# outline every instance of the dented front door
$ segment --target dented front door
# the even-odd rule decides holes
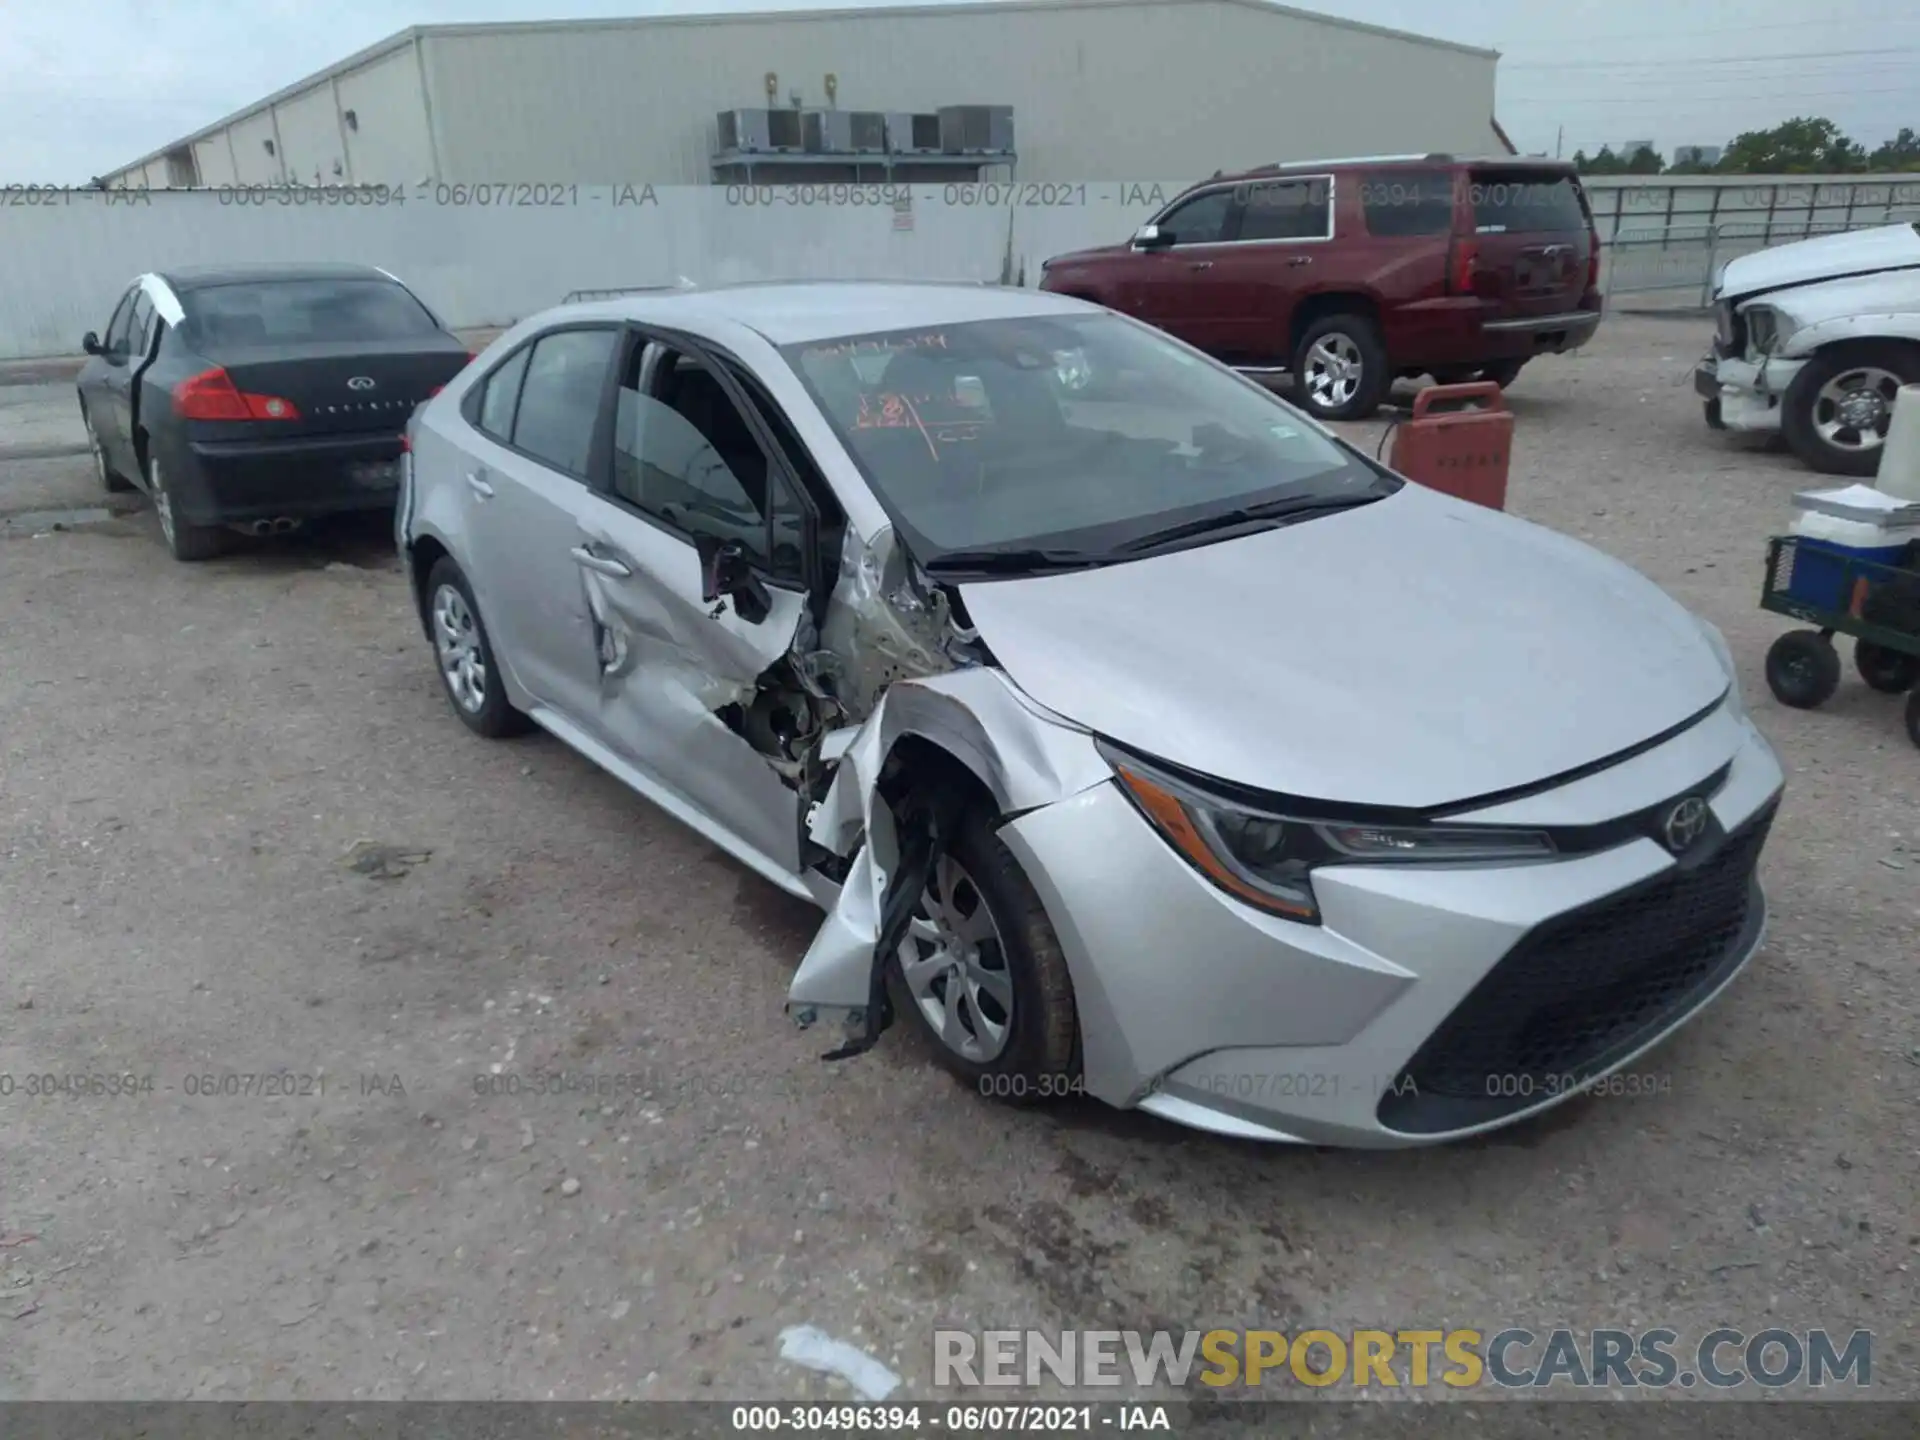
[[[788,874],[800,871],[798,797],[777,771],[722,718],[720,711],[751,704],[758,678],[789,651],[806,604],[805,594],[768,582],[769,613],[755,624],[741,616],[734,602],[703,602],[701,566],[693,544],[613,499],[589,495],[579,511],[579,533],[573,556],[589,604],[599,677],[595,712],[581,718],[617,754],[693,806],[708,820]]]

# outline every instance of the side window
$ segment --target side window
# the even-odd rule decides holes
[[[532,348],[525,346],[492,373],[485,383],[477,418],[478,427],[496,439],[506,443],[511,440],[514,418],[523,379]]]
[[[1254,182],[1243,187],[1241,223],[1238,238],[1242,240],[1325,239],[1330,233],[1331,183],[1327,177],[1310,178]]]
[[[1367,231],[1375,237],[1405,237],[1443,235],[1452,231],[1455,186],[1452,172],[1442,170],[1426,171],[1395,171],[1360,180],[1358,188]]]
[[[535,343],[527,367],[514,420],[513,445],[561,471],[585,477],[603,392],[618,340],[618,332],[610,329],[553,332]]]
[[[1206,193],[1178,206],[1159,222],[1162,232],[1172,232],[1175,245],[1214,243],[1227,239],[1227,227],[1232,208],[1233,194],[1231,190],[1223,189]]]
[[[681,371],[673,380],[670,400],[642,394],[635,379],[623,384],[619,394],[614,444],[612,489],[622,500],[688,534],[735,541],[760,565],[769,566],[766,514],[769,472],[757,446],[749,460],[722,430],[725,422],[715,423],[712,401],[733,408],[710,374],[703,370]],[[775,510],[799,510],[789,499]],[[745,431],[735,411],[731,418]]]
[[[103,342],[106,349],[111,352],[124,355],[128,348],[130,324],[135,300],[140,294],[137,288],[129,291],[122,299],[111,319]]]
[[[152,304],[143,290],[137,297],[131,315],[129,353],[133,358],[143,358],[147,355],[154,313]]]

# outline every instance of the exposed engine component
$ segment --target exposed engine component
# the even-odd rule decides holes
[[[888,527],[867,546],[850,530],[843,546],[840,580],[830,601],[821,639],[832,678],[832,691],[850,719],[857,721],[869,715],[888,686],[901,679],[923,677],[982,662],[974,646],[977,635],[954,620],[948,593],[917,570]]]

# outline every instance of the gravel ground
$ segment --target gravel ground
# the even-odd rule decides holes
[[[807,1322],[871,1351],[929,1394],[933,1326],[1629,1326],[1872,1329],[1876,1391],[1920,1397],[1913,1341],[1920,1072],[1914,937],[1920,930],[1920,766],[1891,701],[1851,679],[1821,712],[1788,712],[1765,694],[1760,661],[1781,623],[1755,609],[1763,542],[1808,477],[1790,458],[1707,432],[1686,379],[1702,322],[1615,316],[1585,354],[1538,364],[1518,383],[1511,509],[1621,555],[1727,631],[1755,714],[1790,770],[1788,798],[1763,865],[1775,918],[1766,949],[1715,1009],[1640,1067],[1670,1082],[1659,1097],[1586,1100],[1480,1143],[1389,1155],[1250,1147],[1087,1105],[1016,1114],[957,1089],[904,1025],[867,1057],[830,1067],[780,1010],[815,917],[546,737],[496,746],[469,736],[447,712],[382,525],[334,528],[188,568],[165,558],[144,512],[53,533],[0,526],[0,1074],[17,1077],[0,1117],[0,1398],[795,1397],[829,1391],[777,1357],[780,1329]],[[0,513],[98,502],[84,457],[0,462]],[[647,1093],[587,1097],[478,1094],[493,1068],[641,1077]],[[27,1075],[148,1075],[136,1095],[24,1095]],[[393,879],[355,873],[341,858],[360,839],[423,855]],[[287,1071],[295,1095],[197,1093],[208,1077]]]

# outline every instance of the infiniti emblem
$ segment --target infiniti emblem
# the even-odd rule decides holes
[[[370,390],[376,387],[375,379],[365,376],[356,376],[351,378],[346,382],[349,389],[360,391]]]
[[[1709,818],[1708,806],[1700,797],[1690,796],[1678,801],[1667,814],[1662,824],[1662,833],[1665,845],[1676,855],[1685,853],[1706,831]]]

